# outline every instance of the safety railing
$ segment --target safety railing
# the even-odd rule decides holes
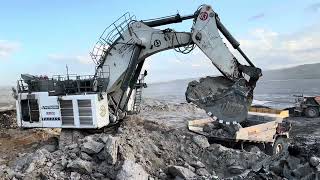
[[[25,81],[22,80],[18,80],[17,83],[17,90],[19,93],[22,92],[28,92],[29,88],[27,84],[23,82]]]
[[[55,75],[50,78],[41,78],[37,77],[33,79],[26,82],[22,79],[17,81],[17,88],[19,93],[40,92],[50,92],[54,94],[76,94],[88,92],[95,92],[98,90],[94,90],[94,82],[96,79],[100,86],[106,87],[108,82],[110,73],[102,71],[101,74],[93,75],[78,75],[74,74],[64,75]]]
[[[92,79],[96,76],[92,75],[80,75],[74,74],[71,74],[67,75],[54,75],[52,76],[52,80],[60,81],[73,80],[85,80]]]
[[[135,16],[128,14],[130,13],[125,13],[113,23],[104,30],[102,34],[99,38],[98,41],[93,48],[93,49],[90,53],[90,55],[95,64],[100,65],[101,62],[103,62],[103,59],[108,51],[110,47],[111,49],[114,43],[117,39],[121,38],[124,31],[127,30],[128,26],[131,21],[135,20]]]

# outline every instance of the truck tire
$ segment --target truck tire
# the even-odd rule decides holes
[[[273,155],[273,148],[272,143],[266,143],[265,146],[264,153],[271,156]]]
[[[278,137],[275,142],[273,146],[273,155],[279,154],[288,149],[289,143],[288,139],[285,137]]]
[[[319,108],[317,107],[308,107],[305,109],[305,113],[306,117],[310,118],[314,118],[319,116]]]

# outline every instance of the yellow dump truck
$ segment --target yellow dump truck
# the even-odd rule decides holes
[[[209,118],[189,121],[188,126],[189,130],[195,133],[203,135],[207,137],[209,141],[214,142],[218,142],[224,144],[228,146],[237,146],[242,149],[249,147],[256,146],[268,154],[276,154],[280,152],[285,148],[287,148],[288,144],[289,132],[291,128],[291,124],[285,120],[289,116],[289,112],[287,111],[271,109],[267,108],[251,107],[248,116],[247,121],[240,126],[229,136],[222,136],[218,133],[212,133],[212,128],[210,131],[206,131],[206,126],[215,126],[219,125],[221,130],[221,125],[217,119],[213,118]],[[233,124],[229,125],[222,125],[226,127],[231,126],[236,126]]]

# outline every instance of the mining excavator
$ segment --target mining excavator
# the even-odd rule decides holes
[[[96,66],[94,75],[81,76],[68,74],[64,76],[60,75],[51,77],[22,74],[17,86],[17,90],[15,94],[18,126],[26,128],[98,129],[116,124],[128,115],[138,112],[141,100],[141,90],[145,87],[144,78],[147,73],[140,74],[144,64],[148,57],[156,53],[172,49],[184,54],[189,54],[196,46],[203,52],[222,75],[215,77],[202,78],[198,81],[193,81],[189,83],[185,94],[186,100],[205,110],[209,117],[205,119],[189,121],[188,126],[189,130],[207,137],[225,141],[230,140],[234,142],[262,142],[276,147],[275,151],[279,152],[285,146],[283,139],[288,137],[289,129],[283,126],[282,119],[286,116],[287,112],[259,109],[248,114],[253,98],[253,92],[257,82],[262,75],[261,69],[256,67],[240,48],[239,44],[222,23],[217,13],[208,5],[202,5],[192,15],[182,16],[178,14],[161,18],[139,21],[135,17],[127,13],[122,16],[108,27],[104,31],[90,54]],[[157,29],[159,27],[181,22],[192,19],[193,23],[190,32],[178,32],[172,29]],[[222,39],[221,35],[236,49],[247,63],[242,65],[230,51]],[[248,119],[261,120],[261,116],[268,121],[248,124]],[[226,136],[221,136],[223,131],[228,132]]]
[[[206,111],[208,115],[228,124],[235,124],[245,120],[253,97],[253,91],[259,78],[262,74],[260,69],[255,66],[240,48],[239,44],[222,23],[217,13],[208,5],[202,5],[192,15],[182,16],[178,14],[171,16],[148,20],[138,21],[127,12],[107,28],[100,37],[90,54],[96,65],[95,74],[90,76],[82,76],[72,75],[48,77],[23,74],[18,83],[16,98],[17,116],[17,124],[22,127],[73,128],[98,129],[116,123],[127,115],[136,111],[138,105],[137,96],[141,94],[141,90],[144,86],[140,74],[145,60],[150,56],[156,53],[172,49],[185,54],[189,53],[197,46],[211,61],[214,66],[220,71],[222,75],[198,82],[194,81],[189,83],[186,93],[186,99]],[[172,29],[157,29],[157,27],[182,22],[186,20],[192,20],[193,22],[190,32],[177,32]],[[239,52],[247,63],[247,65],[240,64],[225,44],[220,34]]]

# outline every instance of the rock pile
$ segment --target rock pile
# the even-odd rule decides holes
[[[236,133],[241,127],[241,125],[237,123],[238,124],[231,124],[227,125],[223,123],[220,123],[216,121],[213,122],[208,124],[207,124],[203,127],[203,131],[207,133],[211,136],[216,137],[223,137],[231,139],[234,139],[236,135]]]
[[[124,121],[115,134],[110,134],[102,133],[85,136],[79,136],[79,140],[67,143],[60,144],[60,148],[55,149],[44,146],[33,153],[22,155],[11,165],[4,165],[0,166],[0,179],[91,179],[116,179],[118,180],[127,179],[214,179],[231,177],[240,175],[247,171],[251,171],[257,162],[261,161],[268,156],[260,152],[254,153],[230,149],[217,144],[209,144],[206,138],[183,130],[174,129],[155,122],[147,121],[132,117],[131,119]]]
[[[119,155],[118,156],[119,138],[104,134],[96,134],[94,135],[86,136],[77,143],[71,144],[51,153],[45,147],[36,151],[36,152],[29,154],[23,156],[16,161],[12,167],[8,167],[3,164],[0,168],[0,174],[2,174],[1,178],[6,179],[10,179],[14,178],[19,179],[95,179],[102,179],[107,177],[113,179],[130,179],[129,176],[133,179],[148,179],[148,175],[140,165],[130,161],[118,161]]]
[[[270,157],[266,159],[255,167],[253,171],[249,172],[246,178],[261,179],[280,179],[287,178],[285,179],[295,180],[302,179],[307,180],[320,179],[320,168],[319,147],[319,143],[316,141],[307,141],[304,136],[303,141],[301,141],[301,137],[297,137],[288,148],[288,150],[276,156]]]

